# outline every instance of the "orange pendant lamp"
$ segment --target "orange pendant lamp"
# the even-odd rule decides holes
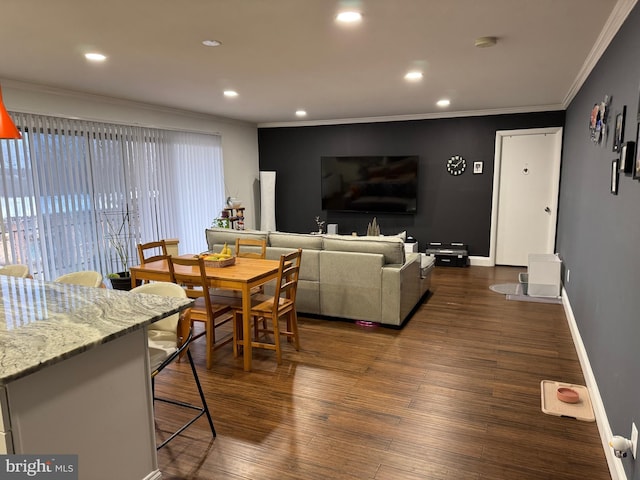
[[[0,139],[18,139],[22,138],[21,132],[19,132],[7,111],[2,100],[2,93],[0,88]]]

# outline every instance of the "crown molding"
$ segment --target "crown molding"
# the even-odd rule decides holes
[[[247,126],[247,125],[256,126],[253,123],[215,115],[152,104],[101,95],[69,90],[51,86],[2,78],[0,82],[4,87],[25,92],[70,98],[78,100],[138,109],[158,113],[181,116],[193,119],[205,121],[215,121],[223,123]],[[39,114],[43,112],[29,112],[22,110],[18,110],[24,113]],[[85,118],[78,118],[79,119],[93,121],[97,119]]]
[[[284,122],[275,122],[259,123],[257,128],[301,127],[304,126],[321,126],[345,124],[368,123],[394,122],[399,121],[422,120],[467,117],[502,115],[507,114],[526,113],[565,110],[562,104],[554,104],[550,105],[514,107],[510,108],[446,112],[384,116],[354,118],[332,119],[312,121]]]

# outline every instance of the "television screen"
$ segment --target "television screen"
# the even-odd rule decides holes
[[[322,210],[333,211],[396,213],[415,213],[417,206],[418,156],[339,156],[337,157],[321,157],[321,178]]]

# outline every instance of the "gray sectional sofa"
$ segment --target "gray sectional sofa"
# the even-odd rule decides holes
[[[296,303],[297,312],[348,319],[366,321],[397,326],[401,326],[414,309],[422,300],[430,286],[433,258],[417,253],[405,253],[403,239],[396,237],[361,237],[334,235],[320,235],[213,228],[206,230],[208,250],[219,251],[226,242],[233,250],[236,237],[247,237],[267,240],[267,259],[278,259],[280,255],[301,247],[303,251]]]

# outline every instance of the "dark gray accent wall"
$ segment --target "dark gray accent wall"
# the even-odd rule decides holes
[[[489,252],[495,134],[496,130],[503,130],[563,126],[564,111],[551,112],[392,122],[302,127],[263,128],[258,130],[260,170],[276,171],[276,196],[277,228],[282,231],[307,232],[317,230],[314,219],[317,215],[329,223],[338,223],[339,233],[348,234],[354,231],[364,235],[368,224],[375,215],[384,235],[390,235],[405,230],[419,241],[419,247],[422,252],[427,243],[434,241],[449,242],[455,241],[468,243],[471,255],[488,256]],[[341,155],[419,155],[418,212],[414,215],[401,214],[347,213],[321,211],[320,176],[320,157]],[[468,168],[461,176],[453,177],[446,172],[445,163],[453,155],[461,155],[467,160]],[[480,175],[473,175],[473,161],[484,161],[484,172]]]
[[[618,155],[612,151],[614,120],[626,104],[627,110],[623,139],[636,141],[640,67],[640,7],[636,6],[567,110],[564,139],[557,240],[558,250],[571,277],[565,287],[591,364],[613,433],[629,438],[633,421],[640,427],[640,182],[624,175],[619,178],[619,195],[610,194],[611,161]],[[603,100],[606,94],[612,96],[609,115],[610,135],[600,146],[590,140],[588,128],[590,112],[594,104]],[[628,479],[640,480],[640,464],[630,457],[623,460]]]

